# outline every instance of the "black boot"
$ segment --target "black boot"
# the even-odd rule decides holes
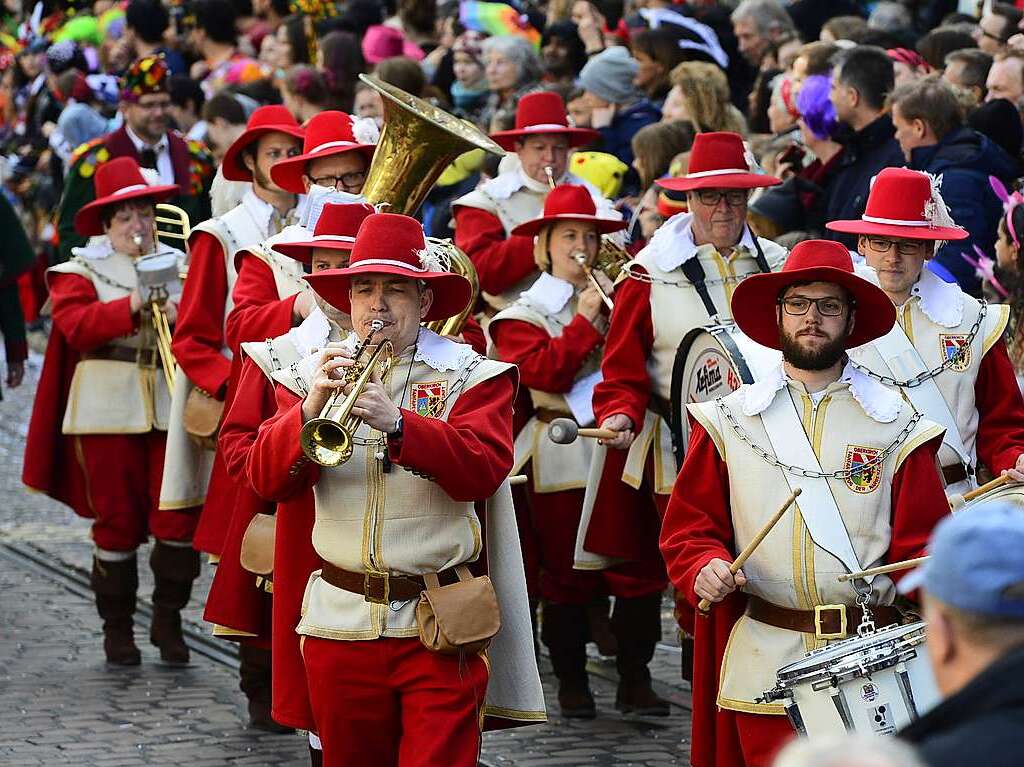
[[[586,609],[591,641],[596,644],[600,655],[607,658],[614,657],[617,653],[617,640],[611,630],[610,619],[610,599],[606,596],[600,596],[587,605]]]
[[[656,695],[651,686],[651,678],[648,665],[653,657],[656,645],[661,636],[660,612],[662,595],[659,593],[637,598],[617,598],[612,618],[612,628],[618,640],[618,654],[616,658],[619,680],[616,698],[616,707],[619,711],[644,716],[668,716],[670,712],[669,703]]]
[[[137,559],[133,553],[132,558],[122,561],[104,561],[94,558],[90,582],[95,595],[97,610],[103,622],[105,656],[109,664],[121,666],[138,666],[141,662],[141,655],[134,641],[133,618],[136,607],[136,595],[138,584]]]
[[[174,546],[158,540],[154,545],[150,559],[150,565],[154,575],[155,583],[153,594],[153,616],[150,635],[151,644],[159,648],[162,662],[175,667],[189,664],[189,651],[182,634],[180,611],[187,605],[191,594],[192,583],[199,574],[200,566],[199,553],[190,546]]]
[[[322,750],[313,748],[311,744],[309,747],[310,761],[311,767],[323,767],[323,754]]]
[[[593,719],[596,715],[595,703],[589,687],[586,665],[586,644],[589,632],[587,622],[587,608],[582,605],[570,605],[545,602],[543,608],[543,617],[541,637],[549,652],[554,672],[559,683],[558,698],[562,715],[569,718]]]
[[[239,671],[240,682],[239,686],[248,699],[249,727],[263,731],[278,734],[294,732],[292,728],[281,725],[274,721],[271,715],[271,650],[243,641],[239,645],[240,664]]]

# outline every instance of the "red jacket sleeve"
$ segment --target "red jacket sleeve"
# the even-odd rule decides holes
[[[462,331],[462,337],[464,342],[468,344],[479,354],[486,356],[487,352],[487,343],[485,334],[479,322],[471,315],[467,319]]]
[[[606,341],[602,365],[603,379],[595,388],[593,405],[598,425],[613,414],[623,413],[631,419],[635,429],[639,429],[643,423],[650,396],[651,386],[647,370],[647,361],[653,348],[654,333],[650,310],[650,284],[627,278],[617,287],[614,298],[614,308]]]
[[[975,386],[975,400],[979,415],[976,449],[979,460],[997,476],[1002,470],[1012,468],[1024,450],[1024,403],[1012,364],[1009,359],[1005,341],[1000,338],[982,358]]]
[[[887,561],[894,562],[923,556],[932,531],[941,519],[951,513],[937,466],[937,453],[942,443],[939,436],[914,449],[905,459],[893,479],[891,496],[892,510],[892,536]],[[889,574],[896,581],[908,571]]]
[[[88,352],[104,345],[117,338],[133,335],[138,326],[138,316],[131,313],[129,296],[107,302],[101,302],[92,283],[84,276],[51,272],[48,280],[52,305],[53,324],[67,340],[69,346],[79,352]]]
[[[218,445],[230,476],[244,476],[247,468],[248,456],[261,424],[275,414],[276,406],[274,388],[259,366],[249,358],[245,356],[237,387],[220,429]]]
[[[430,477],[455,501],[472,501],[486,499],[494,493],[510,473],[514,460],[512,429],[512,406],[516,388],[516,375],[514,370],[484,381],[461,394],[452,408],[446,421],[421,416],[403,408],[403,435],[400,441],[389,440],[388,447],[391,461]]]
[[[673,488],[662,526],[660,545],[670,579],[678,592],[695,608],[699,600],[694,591],[694,582],[701,569],[711,560],[717,558],[730,562],[734,559],[734,539],[727,465],[721,458],[713,441],[705,428],[691,419],[692,431],[684,462]]]
[[[537,269],[534,259],[533,237],[521,236],[508,237],[499,219],[492,214],[481,209],[467,206],[456,206],[454,210],[455,230],[455,244],[467,253],[477,270],[481,290],[494,295],[501,294]]]
[[[587,359],[603,342],[603,337],[585,317],[578,315],[564,328],[561,336],[553,338],[545,330],[522,320],[508,319],[492,322],[489,329],[501,360],[518,365],[522,384],[529,388],[547,392],[564,393],[570,390],[579,371]]]
[[[226,332],[228,343],[233,352],[237,354],[241,343],[249,341],[258,341],[283,335],[293,326],[293,310],[295,295],[285,299],[280,299],[271,267],[256,256],[243,252],[238,255],[238,274],[233,291],[233,308],[226,320]]]
[[[207,232],[199,231],[192,236],[190,243],[190,256],[188,277],[185,281],[172,343],[175,359],[192,383],[220,400],[224,398],[230,373],[230,362],[220,351],[225,346],[224,318],[227,295],[227,278],[223,248],[218,240]]]
[[[279,385],[275,387],[276,414],[261,425],[249,453],[247,464],[250,483],[257,494],[266,499],[274,501],[284,501],[299,495],[313,486],[319,478],[319,466],[307,459],[301,448],[299,437],[303,423],[302,408],[302,399],[284,387]]]

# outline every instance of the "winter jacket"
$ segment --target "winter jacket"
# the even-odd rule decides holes
[[[657,122],[661,119],[661,112],[649,99],[643,98],[629,106],[617,111],[610,125],[599,130],[602,139],[601,150],[613,155],[627,165],[631,165],[634,157],[631,145],[631,141],[636,132],[647,125]]]
[[[993,663],[962,689],[900,732],[899,737],[918,746],[920,755],[929,767],[962,767],[966,765],[982,765],[986,767],[1018,767],[1024,760],[1024,648],[1017,648]]]
[[[977,245],[993,260],[998,223],[1002,208],[1000,201],[991,188],[988,176],[996,176],[1008,186],[1018,172],[1017,165],[1004,150],[986,136],[968,127],[963,127],[953,131],[936,144],[912,149],[909,167],[941,177],[940,191],[956,223],[970,233],[969,239],[947,243],[937,253],[936,260],[953,274],[962,288],[973,295],[980,296],[980,280],[961,254],[966,253],[974,257],[973,245]]]

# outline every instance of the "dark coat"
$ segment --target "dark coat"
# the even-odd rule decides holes
[[[652,102],[644,98],[617,112],[609,126],[599,129],[601,137],[601,150],[615,156],[627,165],[631,165],[633,160],[631,141],[636,132],[647,125],[657,122],[661,119],[661,112]]]
[[[840,137],[843,149],[836,162],[835,169],[825,188],[825,208],[827,221],[859,219],[864,212],[872,178],[884,167],[902,167],[905,163],[903,154],[894,136],[895,130],[889,114],[884,114],[861,130],[844,138]],[[856,249],[857,235],[828,231],[827,238],[841,242],[852,250]]]
[[[991,258],[995,258],[994,248],[1002,204],[991,188],[988,176],[996,176],[1008,186],[1018,172],[1017,165],[1004,150],[986,136],[968,127],[962,127],[950,133],[937,144],[912,150],[909,167],[941,177],[941,193],[956,223],[971,234],[968,239],[946,244],[937,253],[936,260],[953,274],[962,288],[973,295],[980,296],[980,280],[961,254],[967,253],[974,257],[973,244],[977,245]]]
[[[1018,648],[994,663],[960,691],[899,733],[899,737],[918,746],[921,756],[929,767],[962,767],[966,765],[978,765],[982,767],[1017,767],[1024,762],[1024,648]]]

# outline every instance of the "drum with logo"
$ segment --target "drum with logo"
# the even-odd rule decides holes
[[[803,659],[777,670],[778,685],[763,695],[764,702],[782,701],[794,728],[800,735],[811,737],[848,732],[878,735],[888,735],[914,721],[936,704],[940,698],[932,673],[925,644],[925,622],[890,626],[862,636],[853,637],[812,652]]]
[[[1024,483],[1018,482],[1009,482],[973,498],[966,502],[963,495],[950,495],[949,500],[953,512],[960,513],[967,511],[980,505],[995,502],[1003,502],[1019,508],[1024,512]]]

